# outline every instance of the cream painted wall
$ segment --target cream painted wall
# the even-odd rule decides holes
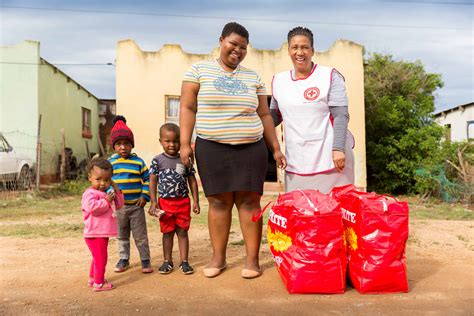
[[[183,51],[179,45],[164,45],[158,52],[143,52],[134,41],[130,40],[119,41],[117,46],[116,75],[117,113],[125,116],[129,127],[133,130],[135,137],[135,152],[149,163],[154,155],[162,151],[158,141],[158,129],[165,120],[165,95],[180,95],[180,91],[183,75],[194,62],[218,57],[219,49],[215,49],[209,54],[190,54]],[[351,118],[349,128],[354,135],[356,140],[355,155],[356,183],[358,187],[366,188],[365,124],[364,105],[363,61],[362,46],[349,41],[337,40],[327,52],[316,52],[313,59],[316,63],[337,68],[345,76],[349,103],[349,110]],[[242,64],[256,71],[264,81],[270,95],[272,77],[276,73],[292,68],[291,61],[287,53],[287,45],[283,44],[279,50],[258,50],[249,45],[247,55]]]

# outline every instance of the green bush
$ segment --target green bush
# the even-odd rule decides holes
[[[399,194],[415,191],[415,172],[424,161],[436,155],[443,132],[443,128],[438,125],[431,114],[434,110],[434,92],[444,85],[439,74],[431,74],[426,72],[422,63],[418,61],[414,62],[396,61],[389,55],[373,54],[366,60],[364,72],[365,98],[367,177],[369,190]]]

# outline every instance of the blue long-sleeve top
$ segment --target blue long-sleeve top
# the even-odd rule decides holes
[[[112,155],[109,159],[113,167],[113,174],[112,179],[122,191],[124,195],[125,204],[135,204],[141,196],[147,201],[150,201],[149,190],[149,171],[144,161],[135,154],[133,153],[126,158],[122,158],[117,154]]]

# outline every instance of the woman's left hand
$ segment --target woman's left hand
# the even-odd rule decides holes
[[[338,172],[342,172],[345,166],[345,153],[337,150],[333,150],[332,152],[332,156],[335,168]]]
[[[286,157],[283,154],[280,150],[277,150],[273,153],[273,157],[276,162],[276,166],[281,169],[285,169],[287,165]]]

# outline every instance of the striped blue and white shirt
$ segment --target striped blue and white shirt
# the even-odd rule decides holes
[[[113,167],[113,174],[112,179],[118,186],[124,195],[125,204],[135,204],[140,197],[144,197],[146,201],[150,201],[149,192],[149,171],[144,161],[135,154],[133,153],[127,158],[122,158],[117,154],[112,155],[109,159]]]

